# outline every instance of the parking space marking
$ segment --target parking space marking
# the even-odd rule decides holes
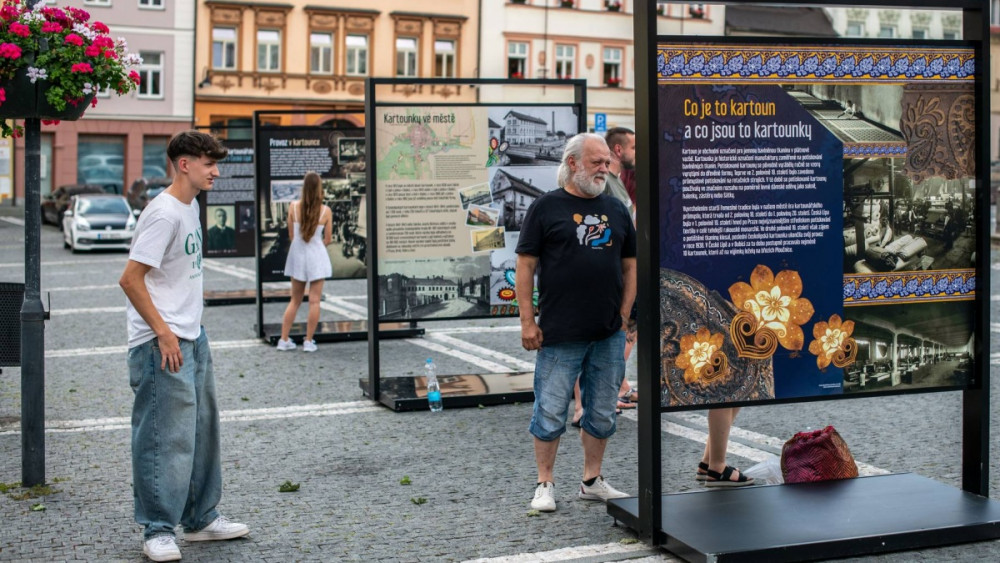
[[[128,350],[127,345],[117,346],[98,347],[54,350],[46,351],[45,358],[56,358],[118,354],[125,355]],[[253,347],[258,346],[268,346],[262,340],[256,339],[247,339],[249,340],[217,341],[210,342],[211,349],[216,350]]]
[[[41,263],[42,267],[60,266],[69,265],[86,264],[109,263],[120,263],[123,268],[127,260],[126,256],[115,258],[98,259],[82,260],[47,261]],[[0,263],[0,268],[13,267],[24,267],[24,261],[18,261],[20,262],[6,263]]]
[[[498,360],[511,364],[523,370],[529,371],[533,371],[535,366],[534,362],[527,362],[501,352],[480,346],[449,336],[444,333],[435,332],[427,335],[431,339],[436,340],[454,347],[458,347],[467,351]]]
[[[220,411],[220,422],[227,422],[269,420],[321,416],[328,416],[380,411],[385,409],[381,404],[373,401],[351,401],[338,403],[301,405],[280,407]],[[49,421],[46,425],[46,433],[61,433],[118,430],[131,428],[131,417],[106,418],[54,421]],[[19,424],[0,426],[0,436],[20,434]]]
[[[118,313],[123,313],[126,311],[126,307],[122,306],[116,307],[104,307],[86,308],[64,309],[53,309],[49,312],[51,316],[60,316],[76,314]]]
[[[480,367],[487,370],[491,373],[514,373],[516,370],[508,366],[492,362],[483,358],[454,349],[435,342],[418,338],[410,338],[405,341],[432,351],[448,355]]]
[[[683,561],[640,542],[629,544],[616,542],[605,544],[570,547],[541,552],[517,554],[517,555],[475,559],[467,560],[462,563],[519,563],[567,561],[572,561],[584,559],[593,560],[599,560],[602,556],[631,554],[637,556],[644,554],[651,556],[658,556],[652,559],[656,561],[677,562]],[[628,561],[635,561],[634,557],[629,557]]]

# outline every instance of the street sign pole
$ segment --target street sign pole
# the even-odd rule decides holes
[[[29,487],[45,483],[44,385],[44,310],[40,297],[40,121],[36,118],[24,119],[25,139],[25,180],[24,213],[25,289],[21,313],[21,396],[22,486]]]

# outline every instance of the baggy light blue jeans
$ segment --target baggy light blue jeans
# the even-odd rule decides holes
[[[135,395],[132,417],[132,449],[134,512],[136,522],[144,527],[144,539],[163,534],[173,535],[178,522],[188,530],[200,530],[218,518],[217,506],[221,498],[221,468],[218,412],[211,354],[207,337],[203,327],[196,341],[180,340],[183,364],[177,374],[160,369],[162,358],[156,338],[128,350],[130,383]]]
[[[543,344],[536,357],[534,379],[534,389],[535,399],[529,431],[533,436],[543,441],[552,441],[564,434],[569,406],[573,399],[574,382],[579,378],[581,391],[581,401],[584,413],[580,422],[583,430],[595,438],[602,439],[609,438],[616,431],[616,412],[619,389],[625,374],[624,348],[625,344],[625,331],[618,331],[606,339],[592,342],[565,342],[552,345]]]

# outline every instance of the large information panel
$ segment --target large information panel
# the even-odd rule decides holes
[[[343,114],[330,123],[321,125],[266,125],[259,122],[255,131],[257,158],[257,201],[259,205],[259,273],[261,282],[288,281],[284,268],[291,241],[288,230],[288,211],[291,203],[300,199],[304,175],[312,170],[321,176],[325,204],[332,211],[332,239],[327,248],[333,269],[331,279],[358,279],[366,277],[367,227],[365,213],[366,181],[365,135],[363,127],[351,125]],[[359,122],[364,122],[360,115],[350,114]]]
[[[532,202],[545,192],[557,189],[557,169],[566,141],[581,129],[583,116],[580,104],[551,105],[407,106],[375,105],[373,120],[373,150],[375,214],[378,232],[377,257],[379,320],[463,319],[518,315],[514,288],[515,250],[525,213]]]
[[[223,139],[222,142],[229,152],[226,158],[218,162],[219,177],[215,179],[212,189],[199,195],[201,219],[205,240],[204,254],[206,258],[229,257],[249,257],[254,255],[254,245],[256,233],[256,224],[254,210],[254,149],[250,140]]]
[[[974,50],[964,46],[902,46],[876,42],[828,45],[750,43],[700,44],[662,39],[658,47],[659,164],[661,407],[676,408],[873,392],[966,388],[973,382],[976,208]]]

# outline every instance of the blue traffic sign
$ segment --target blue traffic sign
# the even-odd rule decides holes
[[[594,116],[595,132],[607,132],[607,117],[605,113],[595,113]]]

